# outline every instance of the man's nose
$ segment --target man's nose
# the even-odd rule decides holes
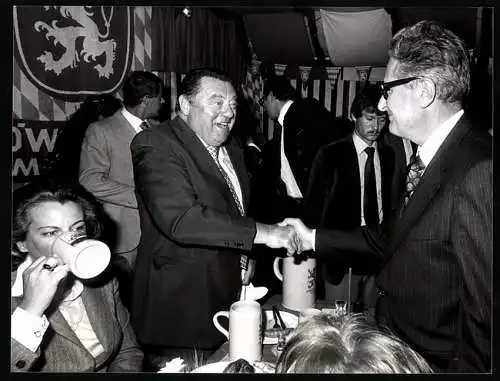
[[[386,100],[382,95],[378,103],[378,106],[377,106],[379,110],[384,112],[387,111],[387,104]]]
[[[223,115],[229,118],[232,118],[235,114],[235,112],[232,107],[228,104],[227,104],[222,111]]]

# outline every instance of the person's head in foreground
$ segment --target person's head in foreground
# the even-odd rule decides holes
[[[322,313],[311,317],[301,322],[288,339],[284,349],[279,358],[276,367],[276,373],[432,373],[431,368],[423,358],[400,339],[382,330],[367,320],[365,316],[357,314],[341,317],[337,317],[330,314]]]
[[[235,123],[238,101],[236,92],[229,78],[217,70],[200,68],[189,71],[183,79],[178,89],[179,93],[178,104],[180,118],[184,120],[189,126],[204,142],[210,146],[217,147],[221,146],[227,139]]]
[[[390,120],[389,131],[395,135],[406,138],[420,145],[424,143],[436,127],[462,108],[462,101],[469,91],[470,87],[470,68],[469,55],[464,41],[440,24],[433,21],[422,21],[404,28],[394,35],[391,41],[389,53],[389,58],[382,87],[383,94],[378,105],[380,110],[387,111]]]

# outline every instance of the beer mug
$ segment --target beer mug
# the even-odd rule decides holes
[[[77,233],[61,233],[54,241],[51,249],[52,255],[60,258],[63,263],[68,264],[71,272],[77,277],[81,279],[88,279],[93,278],[102,273],[108,267],[111,257],[111,253],[109,247],[103,242],[96,240],[87,238],[86,235]]]
[[[274,260],[273,267],[275,275],[282,283],[282,304],[285,308],[296,311],[300,311],[307,308],[314,308],[316,295],[316,258],[311,258],[301,259],[303,258],[290,257],[284,258],[278,257]],[[283,270],[281,272],[278,263],[282,261]]]
[[[258,302],[249,300],[243,300],[232,304],[229,311],[220,311],[213,315],[213,323],[218,330],[229,340],[229,352],[230,360],[233,361],[241,358],[246,360],[251,363],[261,360],[262,354],[262,315],[261,306]],[[218,321],[219,317],[225,317],[229,319],[229,331],[223,328]]]

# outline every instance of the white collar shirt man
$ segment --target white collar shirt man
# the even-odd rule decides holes
[[[450,133],[458,121],[464,113],[463,108],[450,117],[445,121],[437,128],[433,131],[427,140],[417,149],[417,153],[422,161],[426,168],[429,164],[444,141]]]
[[[141,126],[141,125],[144,121],[131,113],[124,107],[121,109],[121,113],[137,133],[141,132],[143,130]]]
[[[365,142],[354,132],[353,135],[353,140],[357,155],[360,179],[361,191],[360,203],[361,217],[360,226],[366,226],[364,215],[364,181],[365,177],[364,172],[367,159],[367,154],[365,150],[369,145]],[[377,202],[379,221],[383,221],[382,195],[382,191],[381,170],[379,154],[377,148],[377,142],[375,142],[370,146],[374,148],[374,162],[376,186],[377,198]]]
[[[295,198],[302,198],[303,196],[297,183],[288,160],[285,154],[284,147],[284,130],[281,135],[280,151],[281,163],[281,171],[280,175],[286,187],[288,196]],[[281,109],[278,118],[278,123],[284,128],[284,120],[285,116],[293,102],[292,100],[287,100]]]

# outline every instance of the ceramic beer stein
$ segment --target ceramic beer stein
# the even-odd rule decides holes
[[[279,280],[282,281],[282,304],[285,308],[296,311],[300,311],[307,308],[314,308],[316,295],[316,258],[300,258],[291,256],[286,258],[277,257],[273,264],[274,273]],[[280,271],[279,264],[282,260],[282,271]]]
[[[262,354],[262,313],[260,303],[250,300],[242,300],[232,304],[229,311],[219,311],[213,317],[213,322],[216,328],[229,339],[229,352],[230,360],[233,361],[241,358],[246,360],[251,363],[261,360]],[[218,321],[219,317],[225,317],[229,319],[229,331],[223,328]]]

